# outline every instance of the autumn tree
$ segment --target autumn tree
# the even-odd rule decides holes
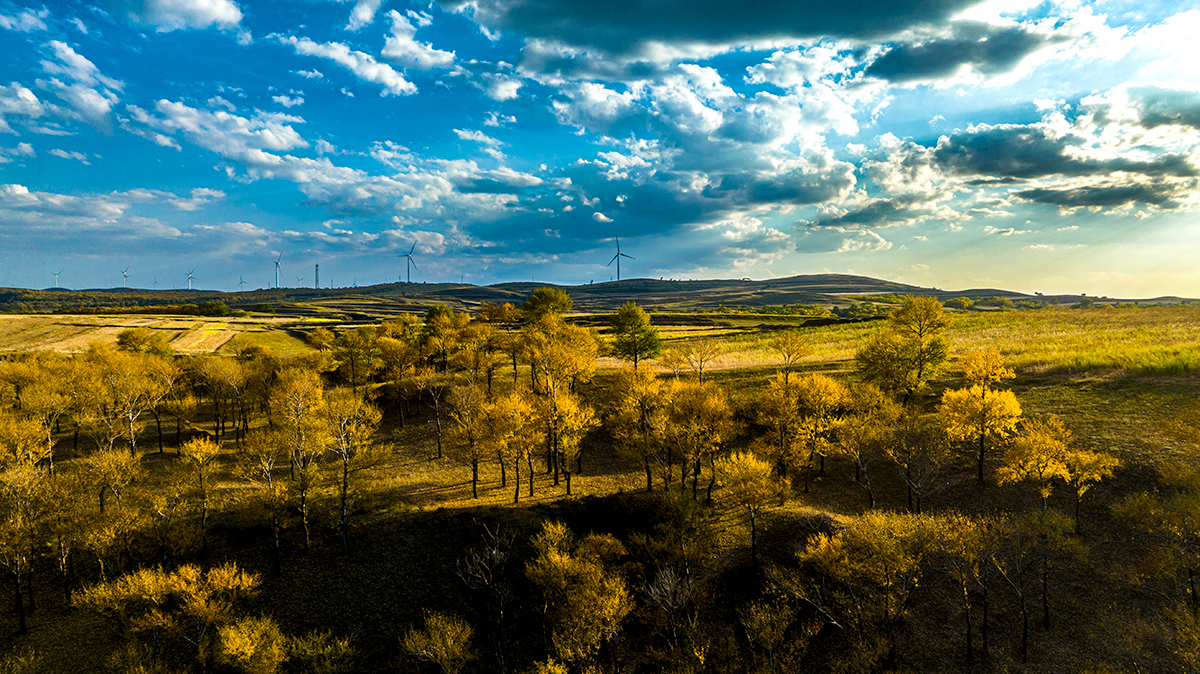
[[[833,433],[840,425],[850,398],[849,389],[839,381],[823,374],[812,374],[797,378],[795,382],[796,392],[800,415],[798,430],[800,437],[797,454],[792,460],[801,467],[805,493],[808,493],[811,472],[815,460],[820,458],[822,474],[824,470],[824,458],[833,448]]]
[[[196,649],[197,659],[203,664],[211,661],[218,649],[217,634],[220,628],[238,620],[237,605],[257,592],[261,579],[255,574],[241,570],[234,564],[230,563],[203,571],[196,565],[184,565],[172,571],[155,568],[138,569],[113,580],[88,587],[76,596],[75,605],[110,618],[121,631],[135,638],[148,637],[156,652],[167,638],[177,635]]]
[[[756,530],[757,517],[761,509],[779,500],[786,487],[785,483],[776,478],[769,464],[746,452],[736,452],[718,464],[724,498],[729,502],[746,513],[751,529],[751,558],[756,567],[758,563],[756,540]]]
[[[164,358],[173,356],[174,352],[166,335],[159,331],[143,327],[125,329],[117,334],[117,348],[122,351],[134,353],[147,353]]]
[[[273,417],[278,425],[290,462],[290,489],[295,498],[305,536],[304,549],[308,551],[310,540],[309,517],[312,497],[319,484],[320,474],[318,459],[330,442],[329,429],[324,418],[325,399],[324,390],[317,373],[308,369],[290,368],[281,372],[275,395],[272,400]]]
[[[531,462],[531,456],[533,427],[533,407],[526,394],[519,390],[513,390],[507,394],[498,397],[484,408],[487,427],[485,438],[487,443],[499,458],[502,472],[502,484],[505,477],[505,466],[512,465],[514,474],[514,485],[513,502],[518,504],[520,496],[520,467],[522,462],[526,463],[529,476],[529,496],[533,494],[533,476]]]
[[[32,570],[44,504],[44,495],[48,478],[45,471],[37,465],[50,454],[43,441],[39,423],[0,411],[0,563],[9,573],[14,582],[15,605],[21,634],[27,630],[26,617],[27,608],[23,600],[26,580]]]
[[[547,522],[532,542],[537,555],[526,567],[526,575],[542,592],[546,599],[546,617],[554,653],[559,660],[581,666],[593,664],[600,649],[618,633],[621,622],[635,605],[621,574],[612,568],[625,553],[624,546],[609,534],[590,534],[579,541],[562,522]]]
[[[829,591],[821,592],[814,588],[801,588],[801,595],[846,629],[855,647],[849,655],[857,671],[875,670],[882,658],[894,663],[898,646],[899,628],[909,611],[914,593],[935,549],[936,531],[932,519],[925,515],[897,514],[872,510],[851,519],[832,533],[818,533],[798,556],[800,562],[816,571],[827,581]],[[883,634],[873,633],[875,628],[881,629]]]
[[[938,409],[949,437],[955,440],[975,442],[977,449],[977,482],[983,485],[984,465],[989,444],[1007,439],[1014,431],[1021,414],[1021,406],[1012,392],[992,390],[977,384],[969,388],[948,390],[943,395]]]
[[[423,628],[411,628],[400,639],[401,645],[405,651],[419,660],[436,664],[444,674],[459,674],[474,655],[469,645],[474,631],[467,622],[458,617],[438,612],[426,613]]]
[[[272,619],[265,617],[244,617],[218,626],[214,651],[216,664],[231,667],[247,674],[275,674],[288,658],[288,642],[276,623]]]
[[[420,368],[414,375],[413,379],[418,389],[423,395],[425,404],[434,414],[433,420],[436,440],[437,456],[439,460],[443,458],[443,437],[444,433],[443,420],[446,409],[446,400],[449,389],[446,376],[438,374],[433,368]]]
[[[631,361],[636,371],[640,360],[655,358],[663,352],[662,340],[657,329],[653,327],[647,313],[632,300],[619,307],[610,319],[615,337],[613,348],[616,355],[623,360]]]
[[[642,465],[645,471],[647,491],[653,491],[652,465],[658,463],[662,464],[664,490],[669,489],[673,462],[669,447],[664,442],[667,431],[667,419],[670,402],[668,387],[650,369],[634,370],[625,369],[618,372],[615,388],[618,397],[614,411],[607,420],[607,424],[615,441],[622,452],[637,459]]]
[[[709,338],[702,338],[691,341],[683,347],[682,354],[687,364],[697,376],[702,385],[705,380],[704,373],[705,367],[709,366],[721,354],[721,348],[718,342]]]
[[[181,449],[181,454],[189,463],[195,472],[196,483],[201,505],[201,527],[206,526],[209,511],[212,474],[211,467],[219,455],[221,447],[208,438],[201,436],[188,441]]]
[[[485,439],[488,432],[487,419],[487,397],[484,390],[474,384],[466,383],[452,387],[448,397],[451,426],[450,437],[453,456],[471,465],[472,477],[472,498],[478,498],[479,463],[492,455],[493,449]]]
[[[692,497],[697,499],[699,478],[703,461],[707,460],[711,466],[722,447],[738,433],[739,427],[733,418],[732,410],[726,392],[714,383],[678,382],[671,396],[671,406],[668,414],[667,441],[680,450],[681,458],[681,475],[680,494],[685,492],[688,472],[692,474]],[[715,474],[710,481],[708,496],[711,499],[711,489],[715,481]]]
[[[929,379],[936,374],[948,356],[948,347],[942,335],[951,320],[944,312],[942,304],[935,298],[907,296],[900,307],[892,310],[888,316],[888,328],[873,335],[856,353],[855,358],[857,370],[863,379],[900,398],[906,405],[912,395],[923,388]]]
[[[759,423],[769,428],[771,432],[767,444],[771,446],[776,469],[781,476],[787,476],[787,463],[802,451],[797,445],[804,444],[800,439],[801,416],[799,394],[799,387],[787,377],[786,372],[780,371],[769,382],[756,408]]]
[[[377,429],[382,418],[379,410],[364,400],[355,390],[337,389],[326,395],[322,413],[328,439],[328,448],[337,458],[340,470],[339,481],[339,528],[341,532],[344,552],[348,552],[349,500],[351,477],[379,465],[388,458],[385,448],[371,443],[370,438]]]
[[[865,490],[870,508],[875,508],[875,494],[871,484],[869,468],[871,463],[889,441],[888,435],[900,414],[900,407],[872,384],[858,384],[852,390],[849,397],[849,413],[838,427],[835,451],[849,459],[855,468],[855,483]]]
[[[1081,534],[1081,521],[1080,514],[1082,498],[1093,485],[1106,478],[1114,477],[1114,470],[1121,464],[1117,458],[1106,453],[1077,449],[1068,449],[1065,458],[1065,474],[1064,479],[1074,498],[1074,530],[1076,534]]]
[[[245,452],[240,455],[238,474],[251,488],[253,502],[270,516],[271,532],[273,539],[273,561],[277,573],[281,563],[281,514],[286,506],[288,495],[285,483],[278,479],[276,473],[280,465],[290,454],[287,450],[287,438],[281,429],[265,429],[248,435]]]
[[[785,382],[790,378],[792,368],[804,358],[812,354],[812,349],[808,341],[799,330],[794,329],[785,331],[771,338],[769,342],[770,347],[779,354],[782,360],[782,371]]]
[[[340,332],[335,339],[333,353],[336,360],[339,364],[339,372],[345,380],[349,382],[353,390],[357,392],[361,385],[381,366],[378,327],[369,325],[346,329]]]
[[[924,414],[910,410],[902,410],[882,449],[895,465],[906,486],[907,492],[907,507],[910,512],[921,514],[924,497],[937,488],[937,480],[943,468],[951,463],[954,459],[949,440],[937,414]]]
[[[952,512],[937,516],[936,521],[938,546],[948,562],[958,583],[958,591],[965,621],[965,650],[968,663],[974,662],[973,627],[972,618],[975,607],[974,597],[979,596],[981,604],[981,651],[985,661],[989,656],[990,626],[989,616],[990,602],[990,584],[995,571],[993,560],[1000,543],[1000,531],[998,521],[988,517],[975,517]]]
[[[536,375],[537,385],[535,390],[541,397],[535,409],[545,439],[547,469],[554,471],[555,485],[563,468],[560,461],[564,449],[575,449],[579,446],[573,436],[580,435],[596,423],[589,406],[574,398],[573,389],[578,383],[589,381],[593,375],[599,346],[595,336],[585,329],[571,325],[552,315],[545,315],[527,327],[524,333],[532,374]]]

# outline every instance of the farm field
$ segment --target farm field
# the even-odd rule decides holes
[[[246,318],[222,318],[151,316],[89,316],[38,314],[0,314],[0,352],[43,351],[61,353],[76,353],[84,351],[94,342],[114,346],[120,332],[132,328],[145,328],[166,335],[168,342],[175,351],[187,355],[216,352],[237,337],[249,343],[264,345],[282,353],[292,353],[307,348],[302,341],[288,334],[289,330],[320,324],[312,319],[264,317]]]
[[[766,649],[752,632],[755,610],[783,621],[775,655],[795,671],[1181,671],[1200,653],[1188,633],[1187,545],[1136,518],[1135,501],[1200,493],[1200,448],[1174,429],[1200,397],[1200,307],[1049,309],[1034,311],[946,312],[948,359],[933,378],[904,398],[903,408],[936,418],[945,394],[964,387],[964,356],[970,350],[998,350],[1015,375],[996,384],[1019,401],[1021,424],[1057,417],[1071,431],[1071,448],[1116,459],[1114,470],[1091,485],[1080,502],[1080,534],[1070,532],[1076,496],[1054,477],[1043,500],[1030,480],[999,483],[1008,450],[1023,431],[989,440],[984,485],[977,484],[973,442],[959,443],[925,488],[917,514],[905,472],[877,443],[858,455],[834,448],[789,467],[751,525],[724,463],[737,454],[773,457],[769,387],[782,367],[780,336],[799,335],[810,351],[791,368],[793,380],[825,375],[853,390],[861,378],[855,355],[889,327],[887,319],[799,328],[805,319],[717,313],[648,314],[669,354],[714,348],[704,370],[708,389],[727,399],[730,425],[696,473],[639,461],[618,427],[631,364],[610,350],[618,338],[603,312],[570,313],[546,344],[574,344],[592,329],[604,345],[562,393],[595,415],[574,449],[550,457],[544,432],[530,426],[525,453],[497,462],[507,446],[480,456],[475,486],[462,427],[468,381],[494,401],[544,387],[553,373],[532,350],[511,358],[497,345],[490,377],[471,370],[474,321],[457,323],[454,341],[438,341],[451,324],[368,314],[366,306],[326,308],[314,303],[300,316],[199,317],[0,315],[0,395],[9,424],[29,413],[16,408],[30,361],[64,374],[75,361],[103,368],[150,355],[105,351],[85,357],[91,341],[113,347],[122,331],[142,328],[167,336],[179,369],[179,401],[137,420],[135,462],[108,512],[95,512],[97,488],[105,435],[87,411],[65,412],[52,432],[58,473],[94,485],[81,497],[73,570],[63,576],[47,546],[22,568],[28,631],[21,631],[15,611],[0,611],[0,655],[33,660],[42,671],[252,671],[229,660],[202,662],[225,643],[205,636],[199,662],[184,614],[152,640],[140,625],[141,603],[100,610],[63,600],[61,574],[76,597],[136,571],[233,563],[257,575],[257,590],[227,605],[240,616],[269,616],[291,647],[281,671],[434,671],[402,638],[436,614],[465,618],[476,634],[464,672],[527,671],[549,661],[606,671],[771,671]],[[374,448],[348,476],[347,525],[341,521],[341,464],[325,439],[309,482],[300,483],[286,453],[269,473],[284,489],[273,507],[252,470],[269,433],[289,426],[276,402],[290,382],[313,382],[328,402],[358,388],[381,414],[363,446]],[[561,633],[568,600],[542,584],[533,570],[547,522],[563,521],[578,541],[597,533],[614,552],[592,559],[570,546],[556,552],[625,588],[629,608],[611,628],[585,655],[573,656],[542,636]],[[902,551],[846,549],[838,572],[807,556],[820,536],[851,537],[867,521],[923,547],[910,576],[880,578],[868,561]],[[946,542],[958,535],[939,528],[917,536],[907,526],[938,526],[949,516],[994,523],[995,547],[981,549],[975,578],[960,577]],[[673,646],[654,592],[662,568],[690,569],[689,589],[676,608],[692,622],[676,628],[705,650],[707,665]],[[504,578],[508,618],[491,624],[496,596],[463,565],[499,533],[505,561],[488,573]],[[1011,527],[1041,512],[1063,517],[1065,530],[1029,547],[1012,549]],[[639,364],[675,395],[701,389],[695,369],[650,357]],[[324,633],[346,642],[338,669],[314,670],[321,657],[294,645]],[[373,335],[380,363],[356,380],[352,335]],[[912,583],[890,633],[883,598],[895,582]],[[203,471],[179,445],[190,438],[219,440]],[[868,592],[857,609],[837,593],[821,594],[820,582]],[[515,326],[491,333],[490,339],[535,339],[535,328]],[[1023,595],[1010,588],[1013,559],[1028,565]],[[1031,615],[1027,646],[1021,647],[1022,599]],[[89,528],[107,523],[120,537],[97,539]],[[113,432],[114,453],[128,457],[127,437]],[[1050,624],[1043,627],[1039,591],[1045,584]],[[413,370],[386,365],[393,358],[412,358]],[[16,588],[10,581],[0,593],[12,607]],[[224,378],[241,376],[234,388],[218,394]],[[261,346],[239,361],[234,346]],[[213,627],[243,624],[228,616]]]

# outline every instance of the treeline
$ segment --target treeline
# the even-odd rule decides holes
[[[1073,638],[1056,625],[1062,589],[1098,575],[1088,558],[1087,494],[1120,467],[1114,456],[1079,448],[1063,419],[1027,416],[1005,382],[1014,376],[998,352],[981,349],[951,356],[944,334],[951,318],[933,298],[907,298],[856,352],[853,381],[800,371],[811,350],[798,330],[771,339],[783,366],[753,397],[736,397],[710,376],[723,345],[711,339],[690,339],[668,349],[643,310],[629,302],[611,316],[611,339],[563,320],[571,299],[561,290],[540,289],[522,307],[485,304],[475,317],[442,307],[370,326],[311,332],[312,354],[289,358],[235,343],[232,356],[178,358],[148,331],[124,332],[116,350],[98,345],[75,357],[39,354],[0,363],[0,558],[23,633],[52,577],[55,604],[104,617],[114,630],[109,663],[115,671],[376,671],[382,663],[430,671],[657,672],[875,671],[921,665],[914,644],[933,639],[946,615],[959,625],[955,663],[1024,661],[1051,650],[1035,642]],[[351,518],[372,477],[419,453],[380,429],[386,417],[403,427],[419,415],[429,426],[438,457],[457,460],[478,498],[481,470],[499,473],[499,486],[516,504],[538,492],[572,496],[572,479],[609,443],[644,475],[645,497],[624,497],[637,511],[630,522],[601,521],[578,513],[507,527],[494,517],[476,525],[477,543],[451,555],[457,562],[431,572],[451,594],[382,644],[325,629],[288,635],[268,610],[254,611],[250,599],[284,571],[284,555],[326,555],[331,569],[357,554]],[[1137,582],[1161,598],[1146,627],[1165,635],[1152,663],[1195,667],[1200,658],[1194,577],[1200,476],[1180,469],[1166,473],[1160,489],[1116,501],[1108,517],[1144,544]],[[930,496],[951,487],[981,496],[994,483],[1025,486],[1036,507],[980,514],[952,508],[930,509]],[[266,567],[249,550],[229,564],[201,564],[218,520],[234,510],[249,514]],[[787,503],[828,485],[836,470],[861,494],[862,515],[797,514]],[[903,481],[904,511],[879,510],[877,489],[884,475]],[[601,354],[626,360],[602,398],[592,383]],[[1166,429],[1188,443],[1200,444],[1200,411],[1192,411]],[[718,543],[731,517],[748,530],[734,555]],[[963,384],[931,397],[928,385],[952,368]],[[37,656],[17,651],[7,664],[36,666]],[[334,523],[336,543],[322,545],[321,521]],[[353,605],[366,584],[337,599]],[[1060,514],[1055,494],[1065,494],[1071,508]],[[954,482],[967,473],[975,487]]]

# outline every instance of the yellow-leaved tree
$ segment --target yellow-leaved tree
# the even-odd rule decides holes
[[[626,553],[623,545],[609,534],[590,534],[579,541],[562,522],[547,522],[532,542],[537,555],[526,567],[526,573],[530,580],[541,589],[546,599],[546,618],[555,655],[561,661],[573,664],[580,670],[594,663],[601,648],[617,634],[621,622],[635,605],[624,578],[613,566]]]
[[[981,486],[984,481],[984,465],[989,444],[1006,439],[1013,433],[1021,415],[1021,407],[1015,395],[1010,391],[996,391],[977,384],[969,388],[946,390],[938,409],[947,433],[954,440],[974,442],[977,448],[977,481]]]
[[[371,435],[377,430],[382,416],[379,409],[367,402],[355,389],[335,389],[326,396],[322,412],[330,449],[337,458],[340,470],[339,481],[339,528],[341,532],[344,552],[348,552],[349,500],[351,478],[381,464],[389,457],[388,447],[370,443]]]
[[[672,472],[672,456],[664,442],[667,426],[667,413],[670,402],[668,395],[669,387],[649,368],[626,370],[619,371],[615,387],[617,398],[614,412],[605,421],[621,453],[635,458],[642,464],[645,472],[647,492],[653,490],[653,465],[662,465],[664,490],[669,489]]]
[[[746,514],[751,528],[751,556],[754,566],[758,564],[756,538],[757,517],[761,509],[780,500],[781,495],[785,493],[786,483],[776,478],[770,465],[748,452],[737,452],[718,463],[723,499]]]

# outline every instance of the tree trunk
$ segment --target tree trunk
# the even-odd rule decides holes
[[[964,584],[963,591],[963,603],[965,614],[966,633],[965,631],[967,661],[969,664],[974,662],[972,626],[969,591]]]
[[[986,434],[981,433],[979,437],[979,444],[977,466],[977,481],[980,486],[984,486],[984,466],[985,450]]]
[[[1050,625],[1050,613],[1048,601],[1048,561],[1046,551],[1042,550],[1042,585],[1043,628],[1049,629]]]
[[[571,485],[571,473],[569,470],[565,470],[564,473],[565,478],[567,495],[569,496],[572,494]]]
[[[647,492],[652,492],[653,490],[652,474],[650,461],[648,456],[644,458],[644,467],[646,478]]]
[[[18,615],[19,623],[18,633],[23,634],[27,633],[26,612],[23,600],[23,591],[20,571],[14,573],[15,587],[15,609]]]
[[[343,457],[343,471],[340,498],[340,524],[344,553],[348,554],[348,510],[347,506],[348,494],[348,484],[349,464]]]
[[[755,568],[758,568],[758,563],[756,541],[756,513],[754,507],[749,507],[749,511],[751,528],[751,543],[752,563]]]
[[[498,451],[497,453],[499,466],[500,466],[501,488],[505,488],[507,486],[506,463],[502,452]]]
[[[478,484],[478,460],[472,457],[472,498],[477,500],[478,496],[477,486]]]
[[[519,503],[519,497],[521,484],[520,483],[520,460],[519,457],[514,461],[514,482],[515,486],[514,491],[514,498],[513,503],[515,504]]]
[[[528,495],[531,499],[533,495],[533,483],[534,477],[532,467],[532,454],[526,454],[527,462],[528,484]]]

